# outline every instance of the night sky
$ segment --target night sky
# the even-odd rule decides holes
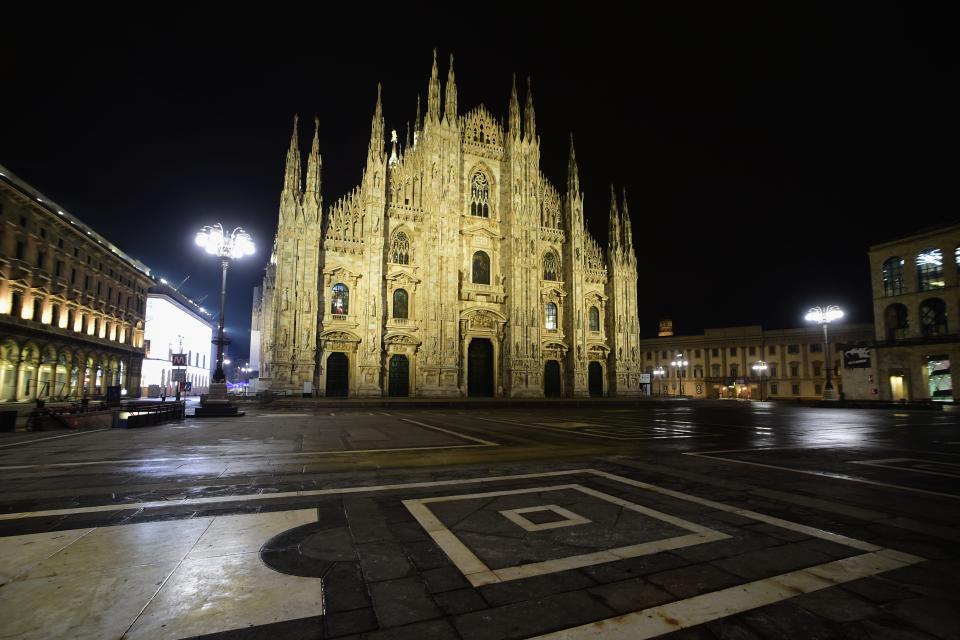
[[[305,16],[288,24],[243,27],[207,25],[188,31],[58,29],[3,34],[4,96],[0,101],[0,162],[173,283],[187,277],[183,292],[215,309],[218,292],[218,263],[192,244],[197,228],[218,221],[250,230],[259,253],[233,266],[228,279],[227,328],[234,335],[233,357],[247,354],[252,288],[260,281],[274,235],[292,115],[301,114],[301,150],[308,151],[314,115],[320,118],[324,200],[329,204],[360,181],[378,80],[382,82],[387,132],[414,118],[417,93],[425,100],[433,46],[439,48],[442,79],[453,51],[461,114],[481,102],[505,120],[511,74],[531,75],[545,174],[563,191],[570,131],[574,134],[591,232],[605,243],[610,183],[627,188],[640,267],[639,304],[643,336],[655,335],[658,319],[670,315],[679,334],[746,323],[778,328],[803,325],[802,314],[812,305],[835,302],[848,310],[849,321],[871,322],[868,246],[960,218],[956,212],[956,73],[947,16],[892,5],[767,7],[761,4],[707,9],[672,3],[629,15],[585,3],[574,20],[511,17],[492,8],[434,22],[435,10],[414,7],[400,16]]]

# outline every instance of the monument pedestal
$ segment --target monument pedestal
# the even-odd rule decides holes
[[[207,396],[195,410],[194,417],[236,417],[243,416],[245,412],[240,412],[237,407],[232,405],[227,396],[227,390],[226,383],[210,383],[209,390]]]

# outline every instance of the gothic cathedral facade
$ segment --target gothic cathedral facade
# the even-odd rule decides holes
[[[637,395],[641,394],[636,260],[626,199],[611,192],[608,244],[606,253],[585,227],[584,202],[572,138],[565,191],[557,190],[540,171],[540,144],[530,88],[522,113],[514,81],[506,127],[482,105],[460,115],[452,59],[442,95],[435,53],[423,117],[418,100],[416,123],[403,146],[393,131],[387,154],[379,86],[365,168],[360,184],[333,204],[325,207],[321,195],[321,159],[316,129],[303,182],[296,120],[288,154],[277,232],[263,284],[261,327],[261,385],[276,392],[326,396],[513,397]]]

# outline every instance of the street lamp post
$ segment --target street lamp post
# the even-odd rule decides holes
[[[678,369],[679,385],[679,397],[684,396],[683,385],[683,377],[684,369],[689,365],[689,361],[683,358],[682,353],[678,353],[675,359],[671,364]]]
[[[663,384],[662,380],[665,373],[664,368],[659,364],[653,371],[653,375],[657,378],[658,382],[658,386],[659,396],[662,397],[663,395]]]
[[[842,318],[844,314],[842,310],[836,305],[831,305],[824,307],[818,306],[810,309],[804,319],[810,322],[816,322],[823,327],[826,374],[826,379],[822,397],[823,400],[837,400],[832,380],[832,360],[830,350],[828,330],[828,326],[830,322]]]
[[[759,375],[759,384],[758,391],[759,399],[762,403],[763,399],[763,380],[764,372],[767,370],[768,366],[766,362],[761,359],[752,365],[752,369]]]
[[[196,234],[195,242],[209,254],[217,256],[221,263],[221,283],[218,337],[213,341],[217,346],[217,360],[208,395],[208,402],[212,404],[228,405],[226,390],[226,379],[223,368],[224,360],[223,349],[227,341],[224,336],[226,281],[227,271],[230,261],[254,254],[255,248],[249,233],[238,227],[228,234],[224,230],[220,223],[210,226],[205,226]],[[210,411],[203,411],[208,415],[224,415]],[[236,415],[236,409],[231,407],[230,415]]]

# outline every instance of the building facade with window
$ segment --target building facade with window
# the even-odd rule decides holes
[[[608,250],[604,251],[586,229],[577,162],[571,141],[565,190],[557,190],[540,170],[540,146],[531,91],[522,110],[514,85],[505,126],[482,104],[463,114],[459,111],[452,61],[442,94],[436,59],[429,79],[425,114],[418,113],[403,145],[393,131],[388,154],[379,88],[362,182],[330,206],[322,204],[319,138],[315,130],[303,184],[296,122],[288,155],[276,238],[264,278],[261,317],[260,386],[282,392],[332,396],[486,396],[519,397],[608,395],[627,396],[640,394],[639,326],[636,294],[637,266],[626,199],[611,195]]]
[[[175,395],[178,375],[172,372],[176,369],[183,369],[184,395],[201,395],[207,393],[215,358],[212,346],[213,326],[209,315],[197,305],[170,286],[161,283],[149,288],[147,297],[144,340],[145,357],[142,369],[142,380],[143,394],[152,397]],[[186,355],[186,365],[174,365],[173,353]]]
[[[140,392],[146,290],[153,284],[147,266],[131,258],[98,233],[5,168],[0,165],[0,401],[8,402],[105,396],[108,387],[120,386],[124,395],[137,398]]]
[[[698,398],[732,398],[755,399],[764,399],[821,399],[826,377],[827,363],[822,330],[819,326],[780,330],[764,330],[760,325],[708,329],[701,335],[675,336],[671,335],[640,340],[644,372],[651,374],[651,395],[675,396],[682,395]],[[871,340],[873,329],[872,325],[834,323],[830,328],[830,363],[834,371],[834,386],[840,392],[844,392],[844,354],[851,345],[860,345]],[[762,375],[753,366],[761,361],[767,365]],[[687,362],[687,366],[675,366],[681,359]]]
[[[894,241],[873,246],[869,250],[874,308],[878,395],[881,400],[915,400],[955,401],[954,391],[960,384],[959,373],[952,370],[951,363],[960,361],[960,224],[923,232]]]

